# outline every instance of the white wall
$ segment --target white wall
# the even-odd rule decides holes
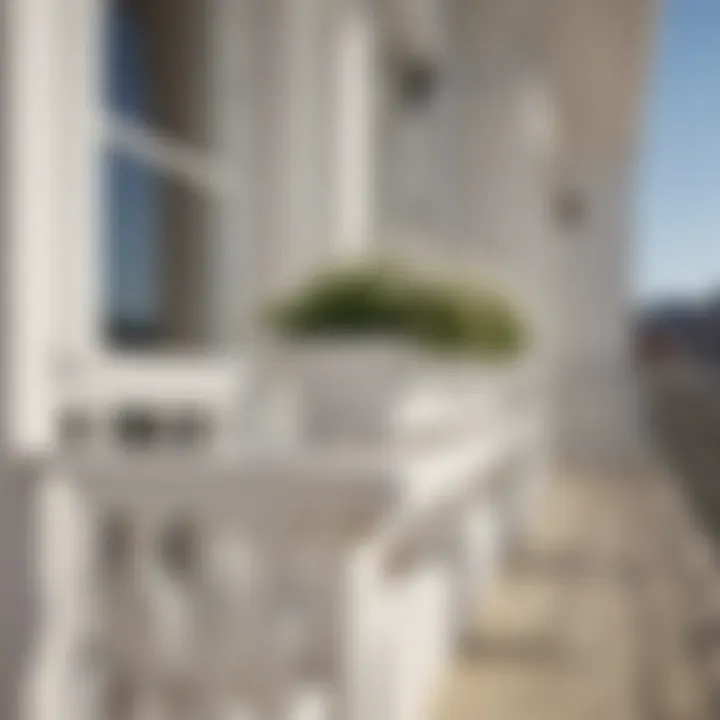
[[[636,437],[633,376],[631,350],[631,319],[632,305],[630,275],[632,268],[632,169],[629,158],[624,157],[605,166],[597,161],[566,174],[566,184],[579,189],[585,210],[579,226],[558,237],[562,249],[558,271],[558,339],[559,353],[556,378],[556,393],[559,440],[565,453],[574,457],[606,462],[627,460],[635,450]]]

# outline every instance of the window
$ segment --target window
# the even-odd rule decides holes
[[[106,338],[114,348],[196,347],[208,341],[216,314],[221,310],[217,305],[212,273],[224,243],[235,230],[222,220],[232,197],[233,158],[224,143],[228,104],[217,95],[221,34],[215,36],[226,4],[223,0],[109,0],[105,15],[103,88],[101,105],[102,223],[104,271],[103,318]]]

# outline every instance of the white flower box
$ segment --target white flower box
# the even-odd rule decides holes
[[[517,376],[524,371],[521,363],[461,362],[425,355],[401,343],[382,338],[354,338],[350,339],[315,340],[284,347],[274,354],[273,382],[282,397],[280,415],[291,416],[297,434],[303,441],[353,443],[430,438],[470,425],[480,429],[484,421],[494,422],[514,400],[512,394],[518,386]]]

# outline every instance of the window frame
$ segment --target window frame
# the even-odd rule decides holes
[[[252,24],[254,3],[239,3],[234,0],[201,0],[211,13],[212,53],[210,58],[212,83],[211,142],[209,148],[174,138],[144,123],[122,118],[108,107],[105,88],[106,20],[111,0],[71,0],[60,24],[62,74],[66,81],[62,99],[61,135],[65,138],[62,160],[73,167],[72,181],[59,190],[65,207],[63,257],[59,259],[63,279],[58,294],[62,331],[56,338],[59,351],[57,361],[68,387],[77,387],[77,377],[88,377],[88,382],[100,387],[97,378],[116,374],[137,375],[139,385],[179,363],[213,375],[234,373],[246,353],[248,318],[252,312],[252,293],[237,291],[237,284],[252,281],[254,218],[247,190],[253,174],[252,159],[253,132],[252,99],[254,94]],[[103,265],[103,155],[108,151],[121,151],[166,179],[197,191],[217,209],[210,211],[213,248],[209,260],[209,271],[216,280],[208,283],[213,295],[208,298],[207,341],[198,349],[155,348],[139,351],[109,347],[105,333],[106,307]],[[218,275],[229,268],[236,267],[239,279],[231,284]]]
[[[72,314],[76,325],[70,353],[80,362],[122,364],[126,358],[136,364],[166,355],[185,358],[215,356],[241,344],[243,324],[237,316],[248,312],[250,308],[235,308],[231,287],[220,281],[207,283],[214,293],[207,298],[206,341],[199,349],[168,349],[163,346],[136,354],[133,350],[107,347],[104,328],[106,313],[102,264],[103,242],[103,155],[115,151],[140,162],[159,177],[195,191],[210,204],[210,236],[214,245],[207,264],[212,278],[234,258],[239,276],[252,277],[252,272],[241,264],[253,257],[248,247],[252,234],[250,209],[243,191],[248,185],[252,124],[246,99],[251,96],[253,81],[249,26],[252,20],[249,3],[238,3],[233,0],[199,0],[210,14],[212,56],[208,58],[212,86],[208,94],[214,101],[210,113],[211,142],[208,147],[173,137],[140,121],[125,119],[108,107],[105,88],[106,22],[111,0],[74,0],[66,17],[64,37],[68,59],[64,72],[71,82],[65,99],[66,129],[78,173],[78,182],[66,190],[69,202],[68,227],[76,227],[69,254]],[[86,49],[81,53],[69,51],[72,46]],[[232,84],[233,92],[222,90]]]

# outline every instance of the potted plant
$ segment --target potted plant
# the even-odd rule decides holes
[[[296,290],[270,304],[267,316],[269,326],[288,353],[290,371],[296,375],[306,425],[319,436],[360,437],[377,436],[388,432],[412,387],[431,367],[473,367],[490,362],[505,363],[521,354],[527,342],[527,331],[518,314],[507,300],[489,291],[449,281],[398,264],[374,261],[323,271]]]

